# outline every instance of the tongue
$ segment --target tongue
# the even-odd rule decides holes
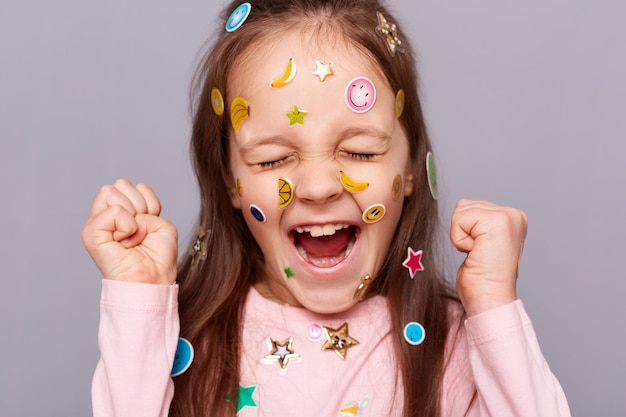
[[[303,233],[298,235],[298,241],[302,248],[307,252],[309,256],[320,257],[338,256],[345,250],[349,243],[352,235],[351,229],[343,229],[338,231],[333,235],[327,236],[313,237],[308,233]]]

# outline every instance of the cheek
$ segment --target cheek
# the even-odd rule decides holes
[[[355,171],[354,175],[361,181],[366,182],[370,185],[364,191],[352,194],[363,214],[362,220],[366,224],[374,224],[387,219],[397,219],[402,208],[403,200],[401,197],[403,189],[404,178],[398,173],[394,173],[385,168],[378,171],[372,171],[360,173]]]
[[[255,228],[259,225],[263,226],[278,222],[280,210],[279,203],[278,179],[260,175],[244,175],[236,178],[237,188],[237,197],[245,219],[250,228]]]

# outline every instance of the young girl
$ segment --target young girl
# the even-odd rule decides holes
[[[94,416],[406,416],[569,416],[563,392],[540,352],[531,324],[516,294],[517,268],[526,231],[526,217],[522,212],[483,201],[460,201],[452,218],[450,234],[454,247],[468,254],[457,275],[458,300],[439,270],[435,251],[438,222],[436,174],[420,106],[412,48],[391,14],[375,0],[259,0],[233,3],[226,8],[220,32],[197,72],[191,147],[201,195],[198,233],[177,269],[177,230],[160,215],[160,203],[150,187],[121,180],[103,188],[96,197],[81,238],[103,275],[99,342],[102,355],[93,380]]]

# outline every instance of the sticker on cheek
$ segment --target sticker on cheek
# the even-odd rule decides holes
[[[211,101],[212,107],[214,111],[218,116],[222,116],[224,112],[224,102],[223,97],[219,89],[217,88],[213,88],[211,92]]]
[[[371,224],[376,223],[384,217],[386,210],[385,206],[381,204],[374,204],[365,210],[362,216],[362,220],[366,223]]]
[[[241,197],[243,196],[243,189],[241,181],[238,177],[236,180],[236,186],[237,192],[240,198]]]
[[[236,97],[231,103],[231,120],[234,130],[237,135],[243,123],[249,116],[249,106],[248,101],[241,97]]]
[[[365,77],[357,77],[349,82],[345,92],[345,100],[347,105],[350,110],[356,113],[364,113],[370,110],[374,105],[376,98],[376,90],[372,81]]]
[[[412,345],[418,345],[422,343],[425,339],[425,330],[423,326],[419,323],[415,322],[409,322],[404,328],[404,337],[407,342]]]
[[[400,118],[403,112],[405,104],[405,92],[401,89],[397,92],[395,102],[395,113],[397,118]]]
[[[428,152],[426,158],[426,165],[428,182],[431,193],[433,199],[437,200],[439,195],[438,185],[437,172],[435,163],[433,155],[431,152]]]
[[[394,178],[392,186],[392,199],[397,200],[401,194],[402,184],[402,178],[399,174]]]
[[[279,204],[279,208],[284,208],[288,206],[293,201],[294,193],[294,187],[292,182],[288,178],[282,177],[278,179],[278,190]]]
[[[246,2],[237,7],[232,13],[228,19],[226,23],[225,28],[227,32],[232,32],[238,29],[246,20],[250,14],[251,10],[251,4]]]
[[[250,211],[253,217],[258,221],[262,223],[265,223],[266,219],[266,217],[262,210],[257,206],[251,203],[250,207]]]
[[[361,192],[365,190],[369,187],[369,182],[363,182],[355,181],[342,171],[340,171],[340,179],[343,186],[348,192],[354,193]]]

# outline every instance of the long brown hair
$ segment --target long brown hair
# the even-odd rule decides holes
[[[242,308],[247,294],[263,264],[263,256],[246,225],[241,212],[230,205],[233,182],[228,165],[228,110],[220,117],[213,111],[210,92],[215,86],[225,93],[224,102],[229,104],[229,76],[234,65],[241,65],[241,57],[251,53],[259,42],[276,40],[280,33],[306,27],[321,40],[330,33],[363,52],[385,75],[393,91],[402,88],[406,93],[405,108],[400,120],[409,140],[411,156],[415,162],[415,188],[413,194],[405,199],[403,209],[385,264],[368,289],[367,297],[381,293],[389,299],[390,313],[395,336],[394,343],[404,388],[404,417],[438,417],[445,358],[444,351],[449,326],[448,307],[453,295],[436,267],[436,236],[440,225],[436,200],[431,198],[425,168],[426,155],[431,149],[419,100],[414,54],[402,29],[397,28],[403,51],[391,55],[384,41],[374,30],[378,24],[377,10],[391,22],[395,22],[392,15],[376,0],[252,0],[250,17],[235,32],[225,32],[223,26],[199,65],[193,85],[192,96],[193,127],[191,142],[192,159],[200,190],[201,206],[199,217],[199,228],[210,231],[206,239],[206,260],[183,259],[179,268],[181,336],[190,340],[196,351],[194,362],[188,371],[175,379],[175,394],[169,415],[176,417],[235,415],[239,377],[239,354],[241,339]],[[426,268],[415,280],[408,279],[407,271],[400,265],[409,247],[424,249],[423,262]],[[417,320],[428,330],[426,341],[417,348],[405,343],[402,334],[404,324]],[[241,2],[236,0],[226,7],[222,16],[223,23]]]

